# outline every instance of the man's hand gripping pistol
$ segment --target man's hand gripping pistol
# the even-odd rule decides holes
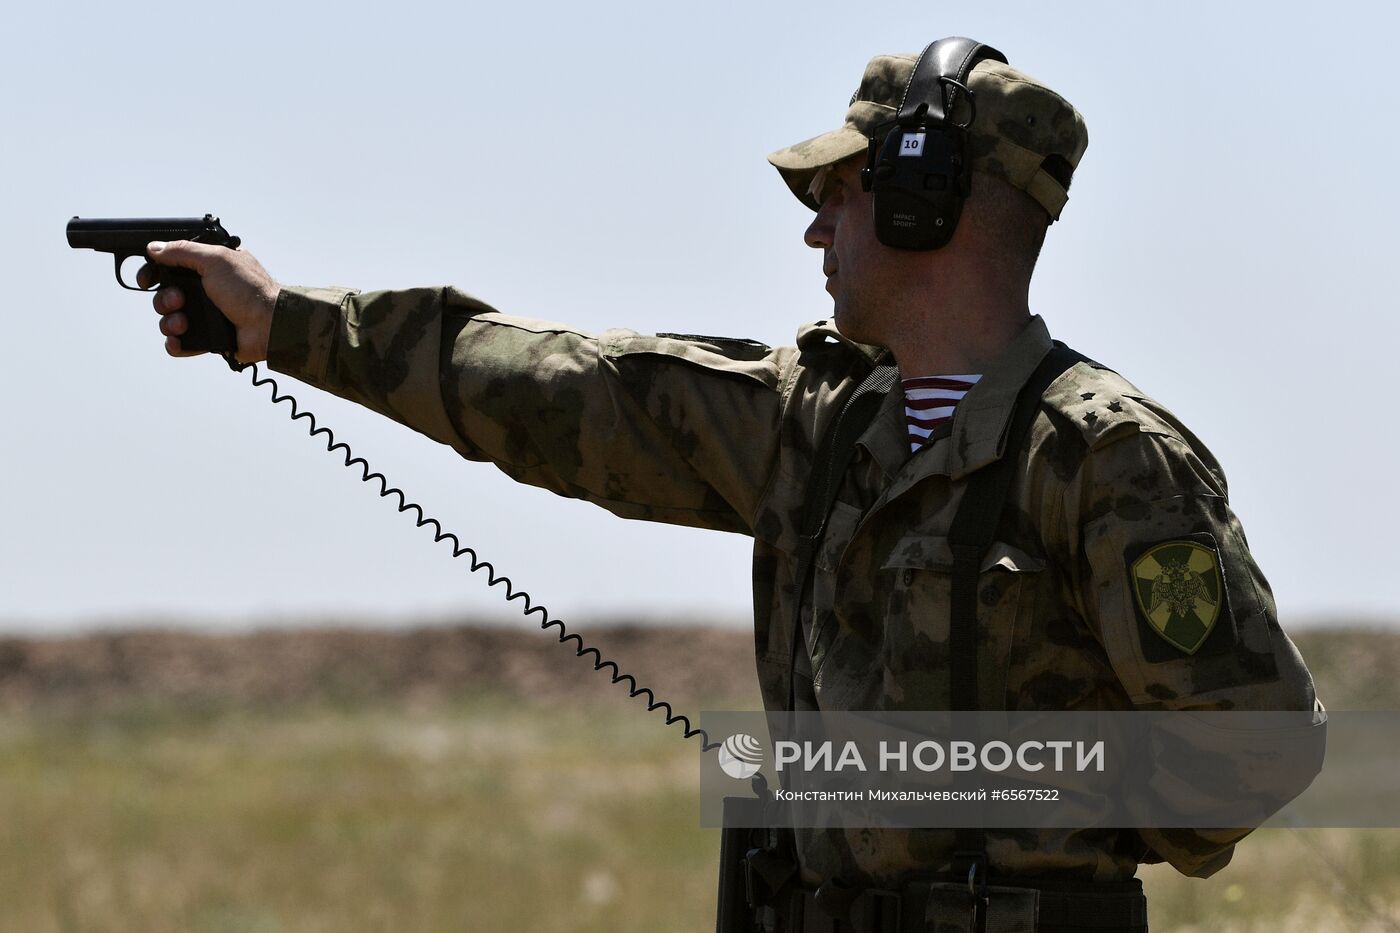
[[[217,218],[207,213],[203,218],[71,219],[66,226],[69,246],[114,254],[116,279],[127,290],[158,291],[154,307],[163,315],[161,326],[170,355],[187,356],[207,352],[219,353],[235,371],[264,358],[271,313],[280,289],[252,255],[239,249],[240,239],[228,233]],[[123,263],[138,256],[153,260],[138,271],[136,287],[123,279]]]

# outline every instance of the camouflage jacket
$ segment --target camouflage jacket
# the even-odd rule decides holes
[[[378,292],[287,288],[278,301],[270,339],[269,366],[387,415],[473,459],[492,462],[514,479],[593,502],[618,515],[744,533],[754,538],[753,587],[757,672],[768,709],[784,707],[794,602],[798,527],[815,448],[880,351],[845,340],[827,321],[801,328],[794,347],[771,348],[749,341],[611,330],[595,337],[555,324],[505,315],[453,288]],[[1022,450],[1006,510],[979,582],[979,690],[983,706],[995,709],[1313,709],[1313,685],[1302,660],[1277,623],[1272,596],[1229,506],[1222,471],[1205,447],[1172,415],[1114,372],[1079,362],[1048,388]],[[802,658],[798,705],[840,710],[946,709],[949,701],[947,638],[951,559],[946,533],[970,474],[1001,457],[1015,396],[1052,344],[1044,323],[1036,316],[960,403],[953,420],[918,454],[911,454],[898,384],[859,441],[816,556],[803,622],[811,663]],[[1207,876],[1227,863],[1240,832],[1095,830],[989,831],[992,868],[1006,874],[1108,881],[1130,878],[1140,861],[1164,858],[1185,873]],[[805,877],[891,885],[913,872],[943,869],[952,852],[950,831],[829,830],[798,833]],[[1209,602],[1186,631],[1144,600],[1154,578],[1168,582],[1173,555],[1158,546],[1196,541],[1217,564],[1216,589],[1193,593]],[[1177,601],[1188,550],[1180,550]]]

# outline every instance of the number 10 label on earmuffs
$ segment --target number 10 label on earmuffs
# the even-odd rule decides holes
[[[918,156],[922,154],[926,137],[926,132],[904,134],[899,152],[899,156]]]

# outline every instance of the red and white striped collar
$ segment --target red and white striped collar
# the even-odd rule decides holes
[[[905,399],[905,417],[912,452],[916,452],[924,446],[932,434],[938,427],[951,421],[956,405],[981,378],[981,374],[959,374],[908,378],[902,380]]]

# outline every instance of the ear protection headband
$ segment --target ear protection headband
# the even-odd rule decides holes
[[[984,58],[1007,63],[1006,57],[993,48],[964,37],[948,37],[929,44],[916,62],[892,128],[880,139],[881,126],[874,130],[869,140],[867,163],[861,174],[862,188],[874,194],[873,209],[877,238],[882,244],[899,249],[930,250],[944,246],[951,238],[970,190],[970,170],[967,152],[967,131],[976,118],[974,94],[966,85],[973,67]],[[965,95],[970,113],[966,123],[954,123],[951,118],[959,94]]]

